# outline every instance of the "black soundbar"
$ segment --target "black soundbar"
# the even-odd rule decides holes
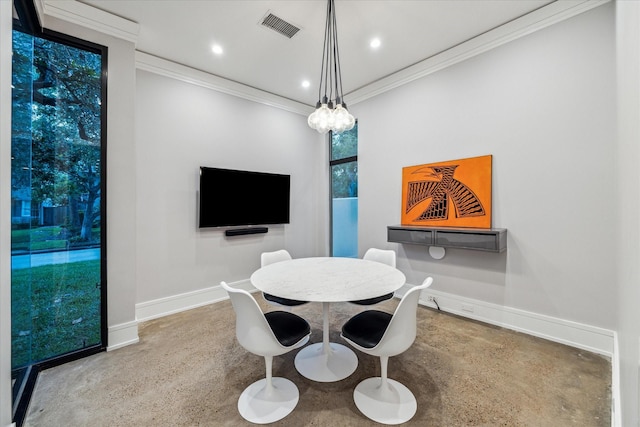
[[[265,233],[269,232],[267,227],[251,227],[249,228],[245,228],[229,229],[225,231],[225,235],[228,236],[233,236],[253,234],[258,234]]]

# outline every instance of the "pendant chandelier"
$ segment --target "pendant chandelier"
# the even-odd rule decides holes
[[[321,71],[316,109],[308,118],[308,125],[322,134],[332,131],[338,133],[352,129],[355,124],[355,119],[348,111],[343,95],[337,33],[337,29],[334,0],[328,0]]]

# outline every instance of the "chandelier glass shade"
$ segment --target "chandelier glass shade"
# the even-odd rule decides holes
[[[355,118],[349,113],[343,96],[336,21],[334,0],[328,0],[321,71],[316,109],[308,118],[308,125],[322,134],[331,131],[337,133],[352,129],[355,124]]]

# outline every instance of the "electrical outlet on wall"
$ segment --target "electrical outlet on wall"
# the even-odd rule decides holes
[[[431,303],[435,303],[435,297],[431,295],[430,295],[428,296],[427,297],[427,301]]]

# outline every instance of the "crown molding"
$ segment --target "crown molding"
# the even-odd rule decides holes
[[[77,1],[73,0],[34,0],[40,21],[45,28],[47,25],[47,20],[51,18],[56,18],[98,31],[102,33],[134,43],[134,46],[137,43],[140,29],[140,24],[117,16]]]
[[[346,94],[345,95],[351,106],[413,81],[520,38],[549,26],[610,2],[612,0],[558,0],[550,4],[501,26],[489,31],[449,49],[363,87]]]
[[[150,72],[231,95],[298,114],[307,115],[314,111],[314,108],[305,104],[264,91],[230,80],[171,61],[142,52],[136,50],[136,68],[142,70]]]
[[[346,94],[351,106],[495,48],[522,37],[610,2],[612,0],[557,0],[548,5],[442,52],[356,90]],[[252,87],[141,52],[136,51],[136,68],[166,76],[186,82],[306,116],[313,111],[313,107]],[[34,0],[42,23],[45,27],[47,17],[54,17],[93,29],[137,44],[140,27],[138,23],[121,18],[74,0]]]

